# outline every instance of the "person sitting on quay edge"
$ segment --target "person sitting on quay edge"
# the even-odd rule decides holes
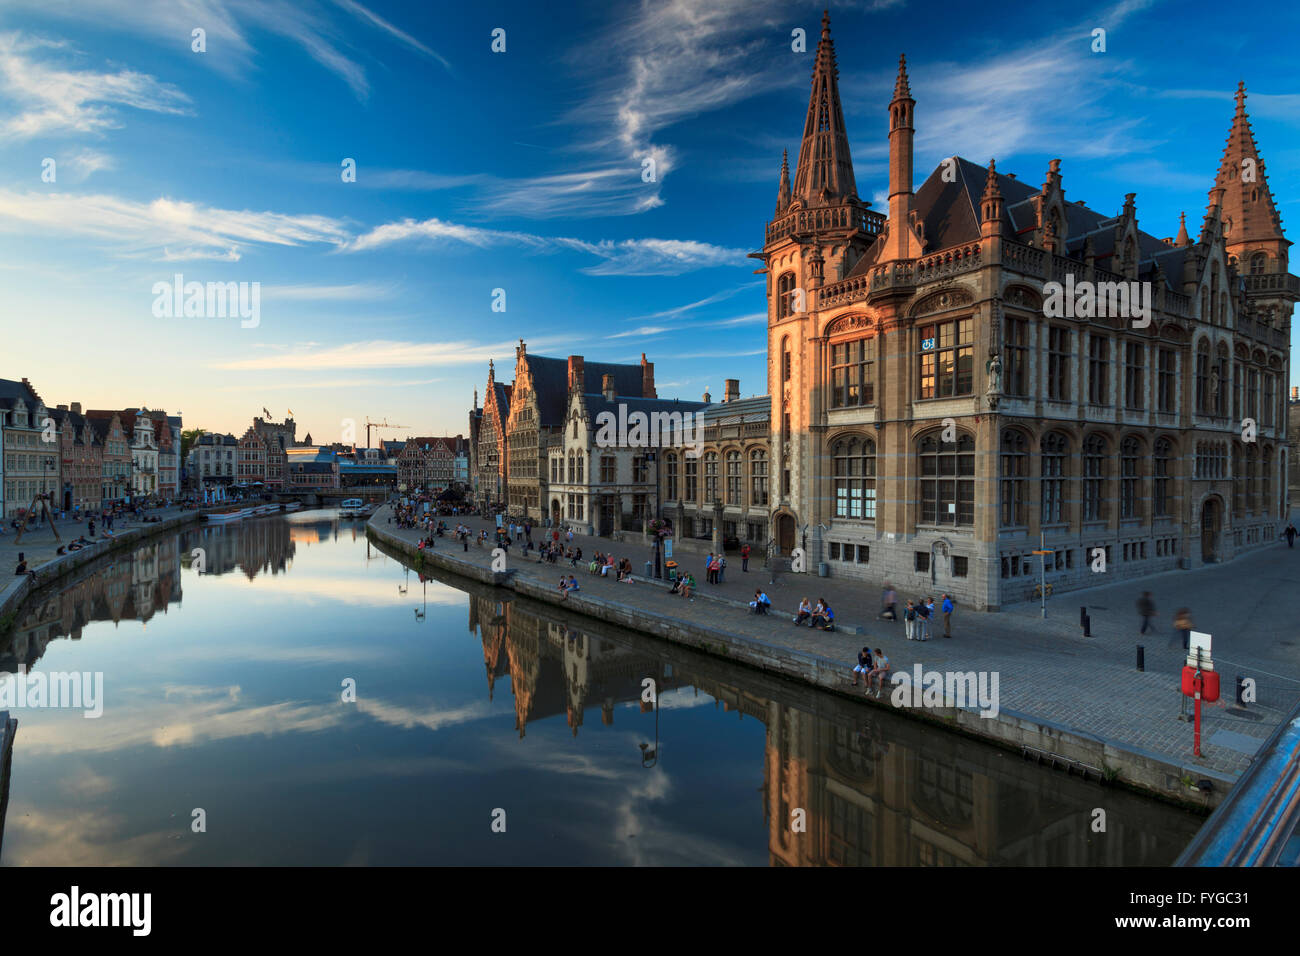
[[[610,569],[615,567],[615,561],[614,557],[611,553],[606,555],[606,561],[604,566],[602,567],[601,572],[602,577],[607,577]]]
[[[831,631],[834,627],[834,612],[830,605],[823,600],[820,601],[821,607],[821,611],[813,615],[812,626],[825,631]]]
[[[876,697],[879,698],[883,685],[883,681],[891,673],[891,665],[889,659],[879,647],[875,651],[875,667],[868,673],[866,694],[870,694],[872,679],[877,681]]]
[[[35,577],[35,571],[28,568],[24,553],[18,553],[18,559],[15,572],[15,576],[24,575]]]
[[[811,618],[812,614],[812,606],[809,598],[805,596],[800,602],[796,615],[792,620],[795,625],[800,625]]]
[[[864,646],[857,656],[857,664],[853,667],[854,677],[852,682],[853,686],[857,686],[859,682],[859,675],[863,675],[863,680],[866,681],[874,667],[872,655],[869,646]]]
[[[688,572],[681,580],[681,587],[680,591],[681,595],[693,601],[693,591],[696,586],[696,582],[693,576]]]
[[[766,615],[770,609],[770,600],[766,594],[761,589],[756,589],[754,599],[749,605],[753,612],[752,613]]]

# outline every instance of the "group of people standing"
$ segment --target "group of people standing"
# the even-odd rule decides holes
[[[932,597],[908,601],[902,613],[906,638],[910,640],[927,641],[938,624],[942,615],[943,637],[952,638],[951,619],[956,605],[951,595],[944,593],[938,607]],[[881,619],[898,621],[897,596],[891,584],[887,582],[883,586]]]

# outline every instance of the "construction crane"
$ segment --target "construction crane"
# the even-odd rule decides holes
[[[410,428],[411,426],[396,424],[390,424],[385,421],[379,422],[373,422],[367,418],[365,422],[367,431],[366,448],[372,447],[370,443],[370,433],[372,428],[399,429]]]

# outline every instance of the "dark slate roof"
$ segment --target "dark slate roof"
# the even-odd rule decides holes
[[[721,403],[712,403],[705,408],[704,416],[705,424],[728,423],[733,419],[738,420],[742,417],[748,421],[770,418],[771,406],[770,396],[760,396]]]
[[[310,460],[303,462],[293,462],[290,467],[293,472],[300,473],[307,473],[330,474],[333,470],[331,463],[327,461]]]
[[[616,397],[614,402],[607,401],[602,393],[584,393],[582,397],[589,419],[594,423],[596,416],[602,412],[609,412],[617,417],[619,405],[625,405],[629,413],[635,411],[651,414],[656,412],[663,413],[682,413],[699,411],[711,407],[705,403],[694,401],[683,401],[675,399],[653,399]]]
[[[12,408],[16,400],[21,399],[30,405],[35,405],[41,401],[34,391],[25,382],[0,379],[0,405],[5,407]]]
[[[552,426],[562,424],[565,418],[568,393],[568,360],[528,354],[526,358],[537,399],[540,426]],[[604,375],[613,375],[616,395],[639,398],[642,394],[643,382],[641,366],[588,362],[584,362],[584,384],[588,387],[600,387]]]
[[[940,164],[915,193],[914,208],[924,224],[926,251],[935,251],[979,240],[981,230],[980,208],[989,168],[956,156],[956,176],[954,182],[944,182],[944,165]],[[1104,215],[1078,202],[1066,202],[1066,256],[1081,258],[1085,240],[1091,236],[1099,268],[1112,270],[1109,260],[1115,253],[1114,229],[1121,217]],[[1003,234],[1013,239],[1032,228],[1035,222],[1032,198],[1042,190],[1000,172],[995,177],[1003,199]],[[1184,250],[1174,250],[1161,239],[1139,230],[1139,264],[1146,263],[1148,271],[1152,268],[1148,260],[1158,257],[1171,285],[1180,284]],[[865,274],[876,262],[879,244],[875,244],[845,277]]]

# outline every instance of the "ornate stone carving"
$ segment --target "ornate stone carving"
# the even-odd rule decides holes
[[[863,314],[852,314],[838,317],[829,322],[823,334],[829,336],[855,330],[871,330],[876,328],[877,322],[873,317]]]
[[[952,288],[931,293],[920,299],[910,311],[910,315],[914,317],[931,313],[941,312],[961,307],[969,304],[974,301],[972,294],[963,288]]]

